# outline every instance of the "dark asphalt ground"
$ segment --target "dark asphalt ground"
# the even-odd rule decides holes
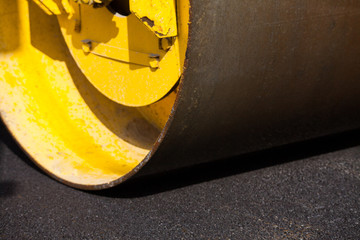
[[[19,149],[1,124],[0,129],[0,239],[360,239],[360,130],[350,132],[229,159],[187,169],[183,169],[165,174],[134,180],[117,188],[100,192],[83,192],[63,185],[51,179],[38,170]]]

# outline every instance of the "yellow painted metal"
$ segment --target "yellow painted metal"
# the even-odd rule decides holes
[[[176,9],[175,0],[130,0],[130,8],[131,12],[135,14],[144,24],[160,38],[173,37],[177,35],[177,30]]]
[[[101,57],[107,58],[127,63],[131,63],[136,64],[141,66],[145,66],[155,68],[153,69],[159,68],[159,55],[155,54],[138,52],[127,49],[117,47],[100,43],[90,40],[83,40],[83,51],[86,53],[91,53]]]
[[[172,107],[175,101],[177,93],[177,87],[175,90],[170,93],[167,97],[153,104],[138,108],[138,111],[142,114],[145,119],[159,130],[161,130],[165,125],[171,113]]]
[[[141,21],[153,32],[160,38],[164,38],[177,36],[177,28],[176,5],[175,0],[129,0],[130,11]],[[36,3],[49,15],[59,15],[65,12],[72,15],[74,11],[69,2],[70,0],[32,0]],[[74,0],[72,1],[78,4],[85,4],[90,5],[97,4],[101,4],[101,6],[106,6],[105,2],[110,2],[110,0]],[[60,11],[63,9],[64,11]]]
[[[173,39],[171,46],[165,50],[161,47],[160,41],[133,13],[126,17],[120,17],[112,13],[106,8],[95,9],[91,6],[83,5],[79,8],[75,3],[71,3],[76,12],[70,20],[66,14],[57,16],[59,21],[63,35],[73,57],[84,74],[95,87],[106,96],[114,101],[127,106],[139,107],[149,105],[163,98],[177,82],[182,73],[188,36],[188,28],[189,10],[187,1],[178,0],[179,35]],[[101,54],[89,54],[83,47],[83,41],[94,42],[93,48],[87,51]],[[144,64],[144,56],[149,63]]]
[[[74,10],[69,3],[69,0],[33,0],[39,7],[49,15],[55,15],[68,14],[69,16],[69,18],[71,18],[74,12]]]
[[[178,35],[177,18],[178,14],[180,22],[188,23],[188,12],[181,10],[176,13],[175,0],[130,0],[130,10],[134,13],[125,18],[117,16],[112,13],[106,8],[95,8],[85,5],[77,5],[76,1],[62,0],[33,0],[44,10],[49,14],[59,15],[59,20],[65,39],[75,60],[84,73],[96,88],[113,101],[129,106],[143,106],[151,104],[165,96],[178,80],[182,72],[184,55],[186,50],[188,33],[187,24],[181,26]],[[177,7],[181,8],[187,4],[180,0]],[[164,43],[173,43],[164,48]],[[148,30],[149,28],[155,35],[151,34]]]
[[[11,1],[0,1],[0,109],[1,117],[13,135],[34,161],[42,168],[55,177],[71,185],[83,188],[98,188],[109,187],[121,178],[132,174],[132,170],[144,159],[149,152],[159,133],[139,112],[137,108],[123,106],[112,101],[106,97],[90,84],[85,76],[79,69],[68,50],[61,36],[56,18],[47,15],[32,1],[13,0]],[[160,128],[165,124],[173,101],[166,98],[153,105],[151,113],[142,113],[151,121]],[[64,36],[68,36],[67,41],[75,41],[78,45],[77,38],[72,38],[65,31],[74,31],[63,27]],[[70,51],[83,51],[74,48]],[[124,65],[130,68],[135,67],[130,65]],[[163,111],[165,105],[167,111]],[[97,60],[102,58],[93,58]]]
[[[49,15],[59,15],[62,13],[61,10],[61,6],[58,4],[62,3],[58,0],[33,0],[39,7]]]

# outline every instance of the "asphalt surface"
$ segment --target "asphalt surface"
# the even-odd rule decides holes
[[[136,179],[116,188],[100,192],[87,192],[76,190],[61,184],[43,174],[20,150],[1,124],[0,132],[0,239],[360,239],[360,130],[354,131],[224,160],[212,163],[140,179]]]

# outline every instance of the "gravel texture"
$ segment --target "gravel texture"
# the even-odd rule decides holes
[[[51,179],[34,166],[16,145],[3,126],[0,124],[0,239],[252,239],[360,239],[360,132],[359,130],[255,153],[149,177],[136,179],[116,188],[99,192],[85,192],[70,188]]]

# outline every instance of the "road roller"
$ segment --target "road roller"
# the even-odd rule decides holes
[[[79,189],[98,190],[113,187],[133,177],[150,175],[318,137],[360,128],[360,1],[348,0],[225,0],[0,0],[0,111],[2,120],[19,145],[42,170],[60,182]]]

